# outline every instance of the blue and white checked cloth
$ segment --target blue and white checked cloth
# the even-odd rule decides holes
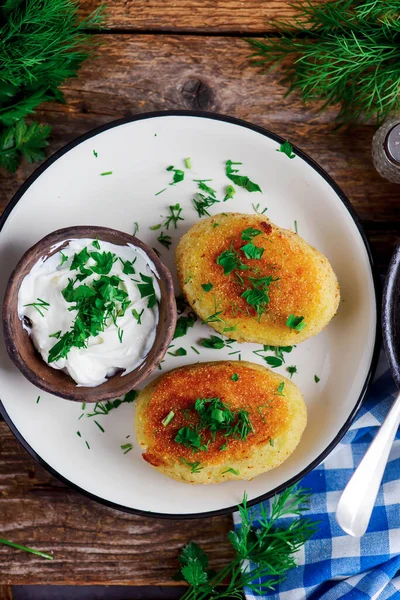
[[[312,491],[311,506],[307,516],[321,522],[317,532],[296,555],[298,566],[289,572],[286,579],[276,589],[261,597],[246,589],[246,599],[253,600],[264,598],[272,600],[400,600],[400,429],[394,443],[368,530],[362,538],[356,538],[346,535],[335,522],[335,511],[341,492],[369,446],[377,429],[387,414],[397,390],[386,364],[381,357],[375,380],[355,421],[341,442],[323,463],[302,479],[299,485]],[[281,526],[291,519],[285,518],[280,521]]]

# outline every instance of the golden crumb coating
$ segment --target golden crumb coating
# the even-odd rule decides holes
[[[288,458],[300,441],[307,420],[306,407],[299,389],[288,379],[259,365],[242,361],[223,361],[219,362],[200,363],[179,368],[162,375],[141,391],[136,401],[135,426],[137,438],[144,451],[143,457],[146,461],[164,474],[179,481],[195,484],[210,484],[234,479],[247,480],[276,467]],[[244,438],[239,435],[226,435],[225,430],[213,432],[203,425],[200,430],[202,449],[196,451],[174,440],[182,428],[196,429],[199,425],[199,414],[195,408],[196,399],[218,399],[236,415],[245,410],[250,425]],[[162,423],[172,412],[174,416],[166,426]]]
[[[242,342],[251,342],[276,346],[284,346],[296,344],[317,334],[327,325],[337,311],[340,298],[338,281],[328,260],[319,252],[294,232],[277,227],[264,216],[235,213],[222,213],[198,222],[182,237],[176,250],[176,262],[178,275],[183,292],[187,300],[199,317],[220,333],[225,333],[232,339]],[[248,293],[258,287],[263,278],[272,277],[267,290],[270,303],[264,303],[259,312]],[[241,264],[228,275],[224,273],[225,267],[216,261],[226,251],[233,252]],[[261,258],[247,258],[242,248],[249,243],[257,247],[262,254]],[[287,324],[289,316],[303,317],[297,329],[291,329]],[[260,232],[252,237],[242,233],[250,228]]]

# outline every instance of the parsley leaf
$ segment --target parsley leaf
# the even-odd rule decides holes
[[[255,237],[263,233],[261,230],[250,227],[244,230],[243,229],[241,236],[242,240],[246,241],[250,241]]]
[[[165,224],[166,229],[168,230],[171,224],[173,224],[174,228],[177,229],[178,221],[183,220],[181,221],[185,220],[180,216],[182,212],[182,208],[178,202],[177,204],[169,206],[170,214],[170,215],[166,217]]]
[[[288,365],[287,370],[290,375],[290,379],[292,379],[293,374],[297,373],[298,371],[296,366],[289,366]]]
[[[168,235],[165,235],[162,231],[158,237],[157,236],[157,241],[161,244],[166,248],[169,249],[172,243],[172,237]]]
[[[239,471],[231,467],[222,472],[222,474],[229,473],[229,472],[235,475],[239,475],[240,473]]]
[[[295,158],[296,155],[294,154],[292,144],[291,146],[290,142],[286,140],[286,141],[281,144],[279,149],[277,149],[277,152],[281,152],[285,154],[291,159]]]
[[[248,267],[242,263],[241,259],[237,251],[234,248],[232,243],[229,250],[225,250],[217,257],[216,262],[217,264],[222,266],[224,270],[224,275],[228,275],[236,269],[248,269]]]
[[[286,383],[282,382],[281,383],[278,387],[275,393],[275,395],[284,396],[283,391],[285,384]]]
[[[320,378],[316,375],[314,375],[314,379],[315,383],[318,383],[320,380]]]
[[[15,172],[17,170],[21,156],[25,157],[28,162],[32,162],[41,160],[45,157],[44,148],[49,144],[48,140],[52,127],[40,125],[36,122],[26,125],[24,120],[20,119],[15,123],[11,123],[6,127],[3,128],[0,134],[0,166],[11,172]]]
[[[181,347],[174,352],[168,352],[169,355],[178,357],[181,356],[186,356],[187,354],[187,350]]]
[[[176,170],[173,166],[169,166],[166,170],[172,172],[173,172],[173,181],[168,185],[174,185],[184,180],[184,171],[177,169]]]
[[[233,373],[235,374],[232,374],[231,379],[232,381],[237,382],[239,379],[239,375],[237,373]]]
[[[225,343],[223,339],[217,336],[213,335],[212,335],[208,338],[202,339],[200,343],[204,347],[214,349],[221,349],[225,347]]]
[[[196,315],[193,313],[189,313],[188,316],[182,316],[178,317],[178,318],[173,339],[176,339],[185,335],[186,335],[189,328],[193,327],[197,319]]]
[[[201,286],[204,291],[204,292],[208,292],[212,290],[213,288],[213,284],[211,283],[204,283],[206,284],[201,284]]]
[[[137,285],[142,299],[143,298],[148,298],[147,308],[152,308],[157,304],[157,299],[153,283],[152,277],[146,275],[142,273],[139,273],[143,283],[138,283]]]
[[[251,240],[247,244],[241,247],[242,252],[245,254],[246,258],[251,259],[255,259],[260,260],[264,252],[264,249],[259,247],[255,246]]]
[[[70,270],[75,270],[85,265],[88,260],[89,260],[90,256],[88,251],[86,247],[79,252],[80,253],[75,253],[70,268]]]
[[[236,192],[235,188],[231,185],[227,185],[229,186],[226,186],[225,195],[223,202],[225,202],[228,200],[233,198],[236,193]]]
[[[287,320],[286,325],[291,329],[295,330],[299,332],[303,330],[306,326],[306,324],[304,321],[304,317],[302,316],[296,316],[292,314],[290,314]]]
[[[249,177],[245,176],[238,175],[238,169],[234,169],[232,165],[240,165],[243,163],[237,162],[233,162],[230,160],[226,160],[226,173],[227,177],[237,185],[244,188],[249,192],[262,192],[261,188],[255,183],[250,180]]]

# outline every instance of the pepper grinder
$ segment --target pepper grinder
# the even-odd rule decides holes
[[[381,176],[394,183],[400,183],[400,116],[399,118],[384,122],[382,126],[377,130],[373,138],[372,147],[372,155],[375,168]]]

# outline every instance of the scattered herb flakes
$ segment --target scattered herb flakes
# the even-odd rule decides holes
[[[91,449],[89,444],[86,440],[85,443],[88,449],[90,450]]]
[[[249,192],[262,192],[261,188],[257,184],[253,182],[246,176],[238,175],[238,169],[232,167],[237,165],[241,165],[241,162],[234,162],[230,160],[226,160],[226,176],[236,185],[245,189]]]
[[[198,188],[213,198],[216,198],[216,190],[211,187],[207,185],[206,181],[212,181],[210,180],[196,180],[198,184]]]
[[[156,193],[155,192],[155,196],[157,196],[161,194],[167,190],[167,188],[164,188],[162,189]]]
[[[199,355],[201,353],[193,346],[191,346],[191,348],[195,353]]]
[[[49,335],[49,338],[54,338],[59,339],[61,337],[62,331],[60,330],[54,333]]]
[[[216,203],[220,201],[211,195],[207,196],[199,192],[198,192],[196,198],[193,198],[193,203],[194,207],[198,214],[199,219],[204,216],[210,216],[208,209]]]
[[[142,309],[140,313],[134,308],[133,310],[132,308],[132,313],[133,317],[137,320],[137,324],[139,325],[142,324],[141,319],[142,316],[144,312],[144,309]]]
[[[270,438],[269,442],[270,446],[274,447],[275,443],[274,439],[272,438]]]
[[[263,358],[267,364],[273,368],[276,368],[282,366],[282,361],[280,358],[273,356],[265,356],[267,357],[263,357]]]
[[[155,291],[152,277],[144,274],[140,272],[140,276],[143,282],[137,284],[141,297],[142,298],[148,298],[147,308],[153,308],[157,303],[157,299]]]
[[[180,216],[182,212],[182,208],[178,202],[177,204],[169,206],[170,213],[171,214],[166,217],[165,224],[166,229],[168,230],[171,225],[172,223],[174,227],[176,230],[177,228],[178,222],[185,220]]]
[[[95,420],[94,421],[94,422],[100,430],[100,431],[104,433],[105,431],[103,427]]]
[[[45,316],[42,310],[45,311],[49,310],[50,304],[43,300],[39,298],[37,298],[37,302],[35,302],[24,305],[24,307],[28,307],[32,306],[43,318]]]
[[[234,249],[233,244],[231,244],[229,250],[225,250],[216,258],[216,263],[224,268],[224,275],[228,275],[236,269],[241,270],[245,270],[249,268],[242,263],[240,256],[237,250]]]
[[[293,152],[293,148],[290,142],[286,140],[282,143],[277,151],[285,154],[291,159],[295,158],[295,153]]]
[[[200,343],[203,347],[213,349],[221,349],[225,347],[225,341],[221,338],[217,336],[213,335],[212,334],[209,338],[205,338],[200,341]]]
[[[169,424],[173,419],[175,415],[175,412],[171,410],[168,414],[162,421],[162,425],[165,427],[169,425]]]
[[[315,383],[316,383],[320,382],[320,378],[316,375],[314,375],[314,379]]]
[[[222,472],[222,474],[231,473],[237,476],[241,473],[237,470],[231,467]]]
[[[251,227],[247,228],[248,229],[243,230],[241,235],[241,239],[245,241],[251,241],[253,238],[258,236],[262,234],[262,230]]]
[[[295,220],[294,223],[294,228],[297,235],[298,233],[298,229],[297,220]]]
[[[227,202],[226,201],[233,198],[236,193],[236,192],[235,188],[231,185],[227,185],[225,191],[225,195],[223,201],[223,202]]]
[[[227,449],[228,445],[226,441],[219,449],[219,451],[223,451]]]
[[[168,235],[165,235],[162,231],[158,237],[157,236],[157,241],[161,244],[168,249],[169,249],[172,243],[172,237]]]
[[[188,157],[184,159],[184,162],[186,169],[191,169],[192,167],[191,159],[192,158]]]
[[[204,449],[206,447],[201,445],[201,437],[199,432],[185,426],[180,429],[177,433],[174,439],[175,443],[181,444],[190,449],[197,451]]]
[[[185,285],[189,283],[190,283],[190,282],[192,279],[192,274],[190,273],[189,272],[188,276],[184,282]]]
[[[37,405],[40,401],[40,396],[38,396],[36,402]]]
[[[185,459],[186,458],[180,457],[179,459],[182,463],[191,468],[191,473],[193,474],[197,474],[204,468],[199,465],[202,463],[198,462],[190,462]]]
[[[187,351],[183,347],[179,347],[175,352],[168,352],[169,355],[177,357],[181,356],[185,356],[187,355]]]
[[[113,410],[117,408],[122,404],[131,403],[137,398],[138,394],[137,390],[130,390],[124,397],[123,399],[117,399],[113,401],[99,402],[95,403],[93,412],[86,415],[90,418],[95,416],[106,415]]]
[[[204,291],[204,292],[208,292],[212,290],[213,288],[213,284],[211,283],[204,283],[206,284],[201,284],[201,286]]]
[[[133,237],[137,236],[136,235],[139,231],[139,224],[138,222],[134,222],[134,224]]]
[[[153,252],[154,251],[158,258],[162,257],[161,256],[161,253],[160,252],[157,248],[153,247],[152,248]]]
[[[133,449],[133,445],[131,443],[127,443],[120,446],[121,450],[123,450],[123,453],[124,455],[131,451]]]
[[[118,337],[121,344],[123,340],[123,338],[124,330],[119,327],[118,326],[117,334],[118,332]]]
[[[246,258],[251,259],[259,260],[261,259],[264,252],[264,249],[254,245],[252,241],[249,241],[247,244],[241,247],[242,252],[245,254]]]
[[[275,393],[275,395],[282,396],[284,396],[283,390],[284,390],[285,383],[283,382],[281,382],[277,389]]]
[[[78,436],[79,437],[81,438],[82,437],[80,432],[79,431],[76,432]]]
[[[306,326],[306,324],[304,321],[304,317],[302,316],[296,316],[292,314],[290,314],[287,320],[286,325],[291,329],[295,330],[299,332],[303,330]]]
[[[212,224],[213,229],[214,227],[215,229],[218,225],[219,227],[219,223],[215,222]]]
[[[177,169],[176,170],[173,166],[169,166],[166,170],[170,172],[173,172],[173,181],[168,185],[175,185],[180,182],[184,180],[184,171]]]
[[[68,261],[68,256],[66,255],[61,251],[60,252],[61,256],[61,260],[60,267],[66,262]]]
[[[154,231],[160,229],[162,226],[161,222],[160,224],[157,224],[149,227],[150,230]]]
[[[232,374],[231,379],[232,381],[237,382],[239,379],[239,375],[237,373],[233,373],[235,374]]]
[[[298,371],[296,366],[289,366],[288,365],[287,370],[290,375],[290,379],[292,379],[293,374],[297,373]]]
[[[128,275],[137,273],[136,272],[134,266],[133,266],[136,261],[136,257],[133,262],[128,260],[124,261],[121,259],[120,259],[123,265],[123,273]]]
[[[260,214],[265,214],[267,212],[268,208],[266,206],[264,209],[260,210],[260,205],[259,203],[256,205],[252,204],[252,207],[255,212],[255,213]]]
[[[100,173],[101,176],[105,176],[112,175],[113,173],[113,171],[108,171]]]
[[[197,318],[195,314],[191,312],[186,316],[182,316],[178,317],[178,318],[173,339],[177,338],[182,337],[187,334],[188,329],[194,326],[194,325],[197,320]]]
[[[96,157],[98,157],[98,152],[97,154],[96,150],[93,149],[93,153],[94,157],[98,158]]]
[[[82,410],[85,410],[86,408],[86,403],[82,403]]]

